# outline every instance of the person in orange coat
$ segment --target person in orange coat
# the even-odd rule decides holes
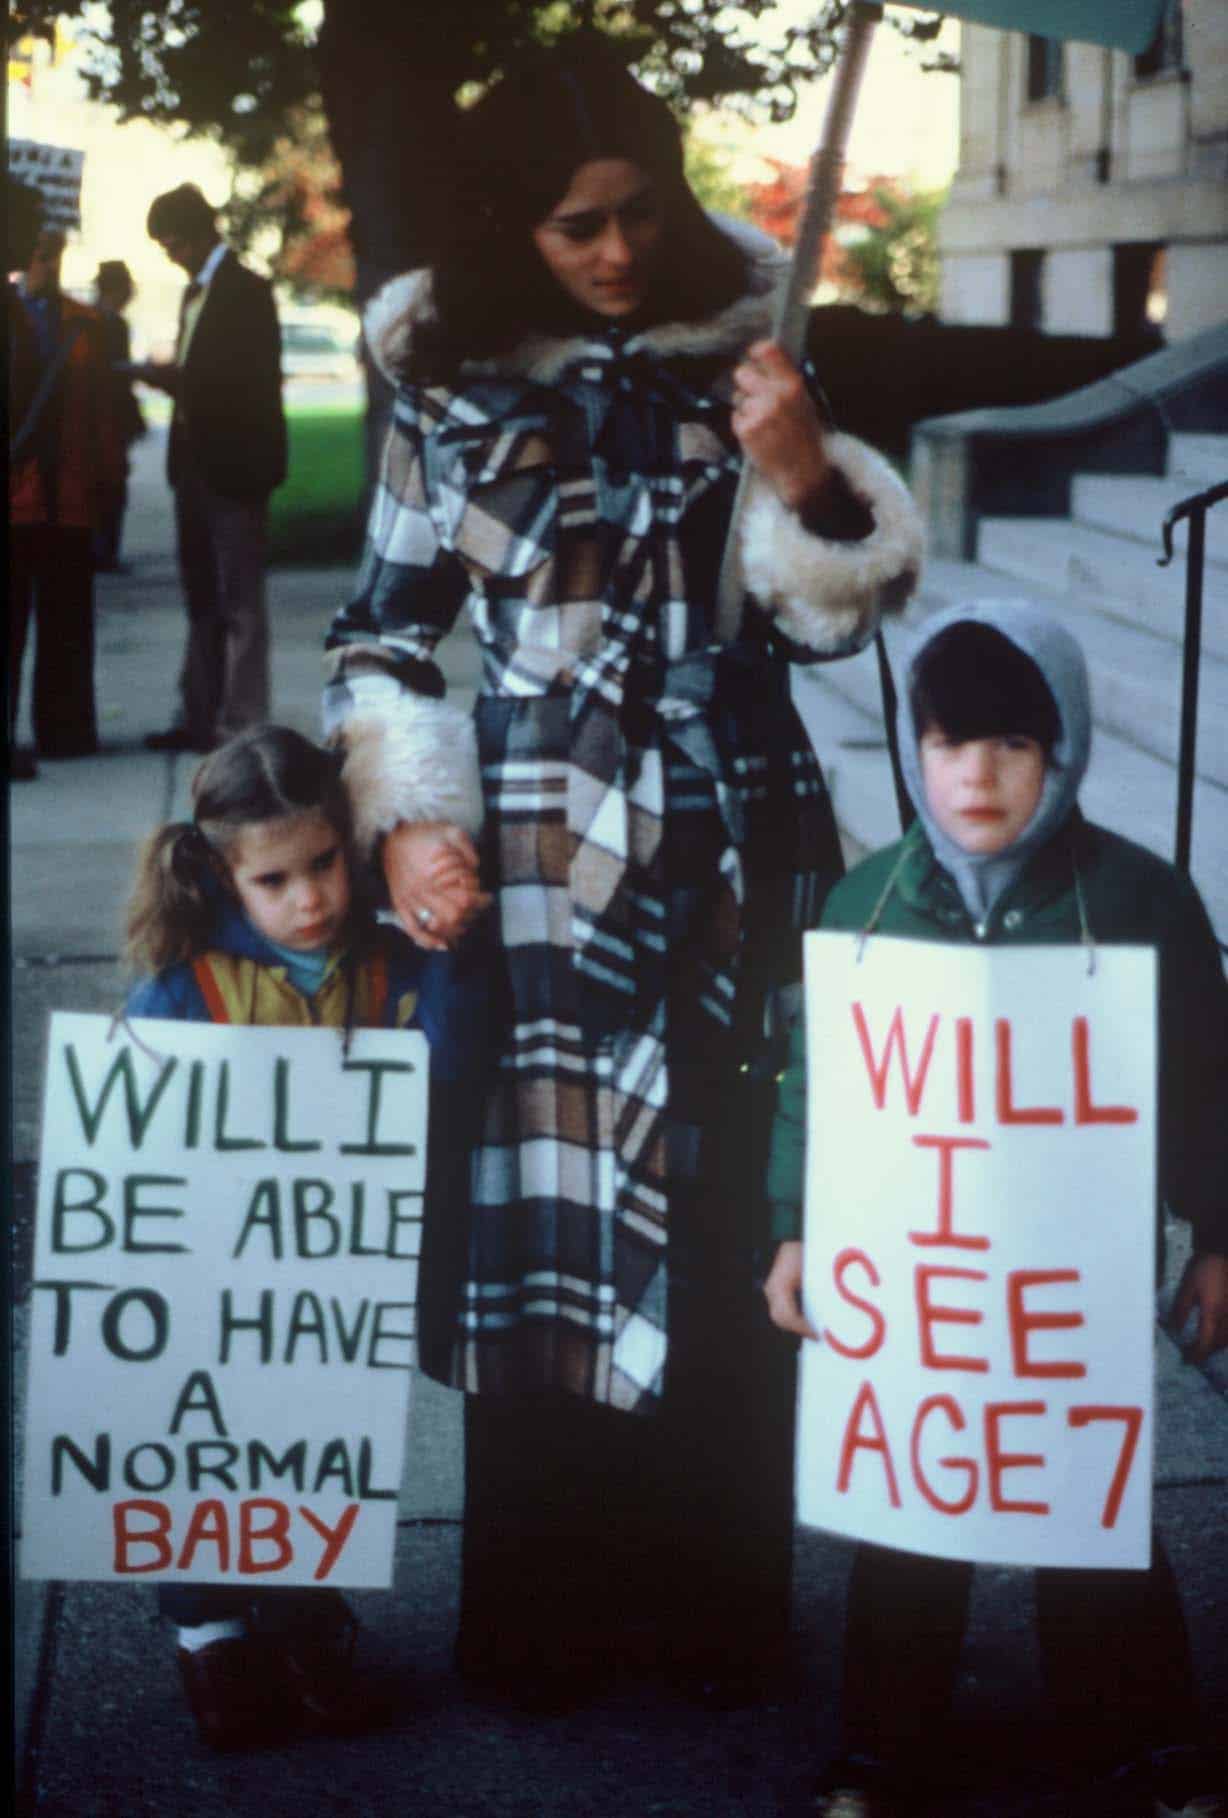
[[[64,296],[59,285],[64,236],[60,229],[43,228],[17,290],[24,333],[13,337],[15,363],[25,369],[13,389],[25,402],[20,420],[11,420],[9,460],[10,736],[15,737],[22,662],[31,617],[37,624],[33,704],[34,735],[38,753],[51,759],[90,755],[99,749],[94,696],[93,540],[104,504],[123,474],[123,449],[113,411],[98,313]],[[14,749],[13,774],[32,773],[33,758]]]

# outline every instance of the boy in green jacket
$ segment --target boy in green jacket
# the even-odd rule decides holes
[[[1002,600],[950,609],[929,621],[911,663],[900,711],[901,763],[918,818],[903,839],[856,867],[828,897],[822,926],[944,942],[1138,944],[1157,950],[1158,980],[1160,1199],[1193,1226],[1194,1248],[1172,1308],[1174,1327],[1196,1320],[1189,1358],[1199,1362],[1228,1343],[1228,990],[1216,939],[1194,885],[1155,855],[1083,819],[1076,799],[1089,757],[1091,719],[1086,668],[1079,645],[1063,626],[1023,603]],[[1037,1633],[1047,1684],[1069,1733],[1086,1747],[1087,1763],[1106,1758],[1123,1767],[1094,1810],[1148,1818],[1223,1818],[1222,1767],[1199,1745],[1192,1663],[1175,1580],[1158,1540],[1147,1571],[1043,1569],[1036,1571]],[[829,1818],[887,1818],[906,1811],[954,1689],[972,1579],[971,1565],[862,1543],[854,1556],[846,1619],[841,1752],[818,1789],[812,1810]],[[782,1330],[815,1339],[800,1302],[806,1099],[804,1026],[798,1023],[773,1129],[767,1186],[779,1248],[765,1287],[771,1318]]]

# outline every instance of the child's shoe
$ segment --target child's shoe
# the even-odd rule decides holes
[[[271,1632],[264,1638],[273,1675],[280,1677],[284,1698],[300,1731],[337,1736],[354,1735],[374,1729],[390,1719],[393,1707],[387,1692],[356,1671],[354,1659],[359,1623],[347,1609],[337,1620],[283,1633]]]
[[[1211,1790],[1224,1787],[1226,1764],[1220,1752],[1192,1746],[1166,1748],[1119,1771],[1112,1783],[1134,1795],[1133,1806],[1143,1818],[1228,1818],[1228,1799],[1223,1790]]]
[[[899,1807],[885,1805],[881,1798],[865,1789],[841,1788],[819,1794],[812,1808],[816,1818],[893,1818]]]
[[[202,1743],[216,1751],[234,1750],[268,1742],[285,1733],[288,1726],[287,1709],[269,1672],[266,1651],[246,1635],[216,1640],[194,1649],[179,1647],[175,1653],[183,1687]]]
[[[1151,1780],[1154,1791],[1154,1818],[1228,1818],[1228,1799],[1224,1791],[1228,1776],[1228,1761],[1221,1750],[1190,1745],[1166,1748],[1153,1754],[1150,1763]]]
[[[820,1782],[808,1811],[815,1818],[905,1818],[911,1806],[891,1783],[883,1763],[867,1757],[850,1756],[832,1764]]]
[[[374,1715],[354,1676],[353,1657],[357,1624],[341,1634],[309,1634],[289,1639],[277,1649],[279,1664],[284,1672],[288,1694],[306,1730],[332,1734],[354,1733],[371,1726]]]

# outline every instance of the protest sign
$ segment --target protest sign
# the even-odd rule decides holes
[[[25,1577],[369,1586],[390,1584],[414,1345],[414,1312],[425,1172],[428,1048],[418,1032],[355,1030],[347,1054],[337,1029],[233,1028],[144,1019],[114,1027],[106,1017],[57,1014],[51,1024],[34,1255],[21,1569]]]
[[[80,205],[84,158],[84,151],[22,139],[11,139],[7,142],[9,175],[23,184],[38,191],[43,201],[42,226],[66,229],[80,226]]]
[[[1156,1062],[1154,953],[1136,948],[1082,948],[975,948],[826,932],[807,936],[808,1158],[803,1300],[820,1342],[804,1344],[799,1418],[798,1517],[809,1525],[927,1555],[1013,1564],[1144,1567],[1149,1556],[1153,1370]]]

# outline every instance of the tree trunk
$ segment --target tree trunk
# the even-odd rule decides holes
[[[391,278],[428,261],[436,224],[451,189],[448,150],[453,141],[454,93],[465,71],[443,60],[442,32],[432,32],[433,0],[328,0],[318,43],[321,91],[334,151],[342,169],[342,196],[351,213],[350,233],[356,262],[356,300],[360,308]],[[368,491],[374,481],[391,405],[392,392],[364,353],[367,382],[366,464]]]

